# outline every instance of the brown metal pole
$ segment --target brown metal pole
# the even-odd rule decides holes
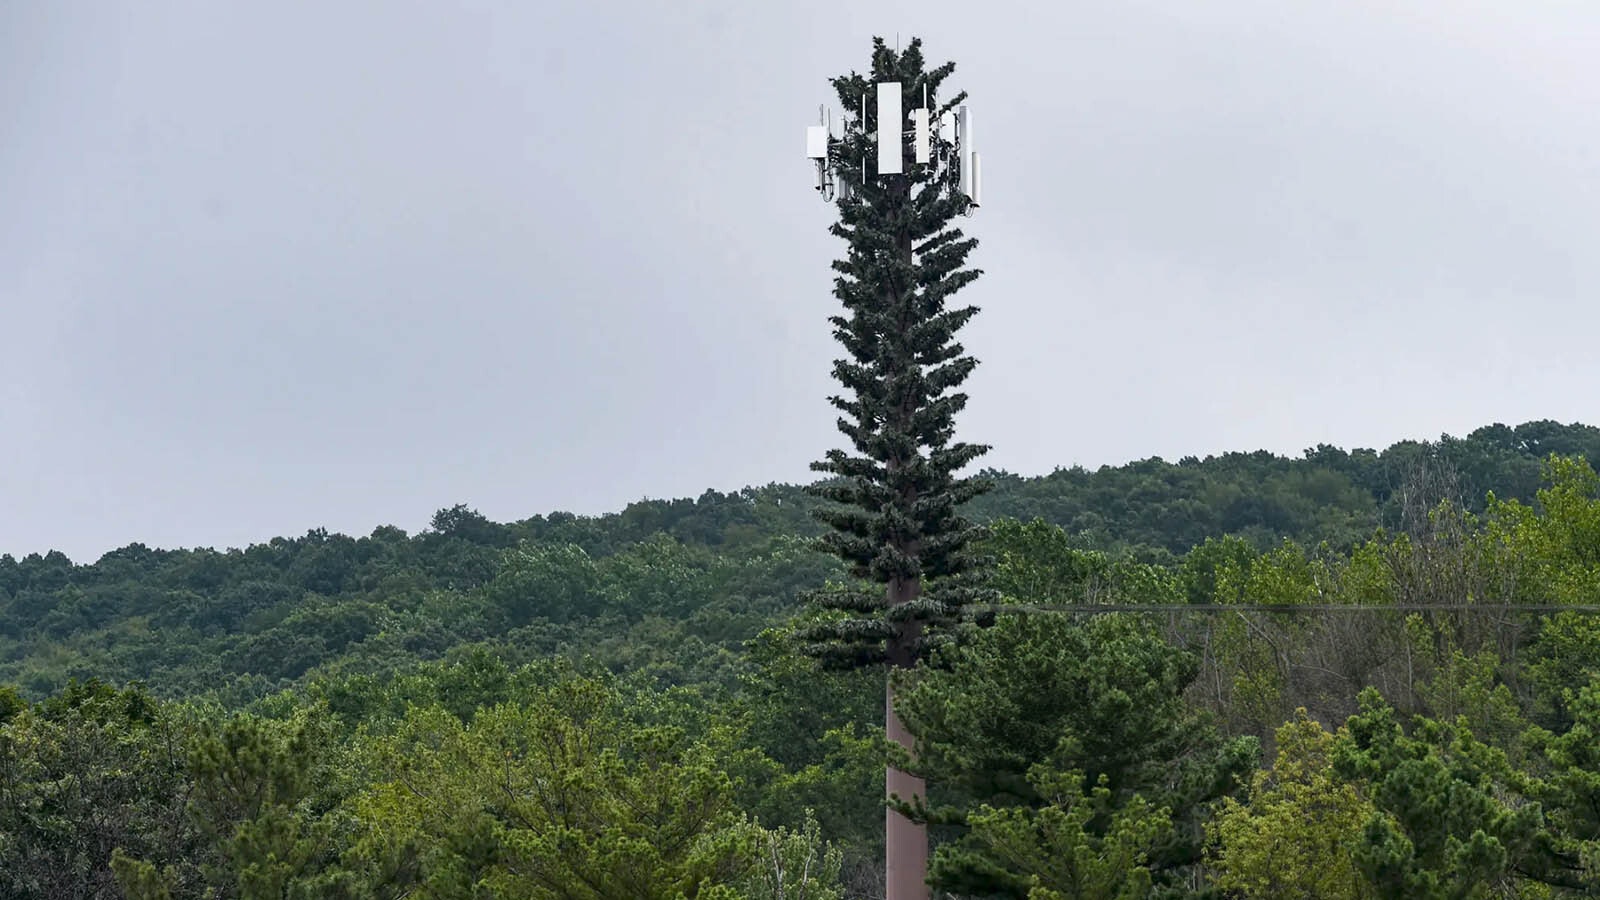
[[[911,821],[895,808],[886,809],[886,900],[929,900],[930,890],[927,884],[928,842],[925,825]],[[902,800],[925,797],[925,784],[923,779],[889,766],[886,771],[886,796],[897,796]],[[886,691],[886,729],[889,739],[910,751],[912,747],[912,739],[893,710],[894,694],[892,669]]]
[[[886,900],[930,900],[930,889],[927,883],[928,841],[925,825],[912,821],[894,807],[886,808],[885,835],[885,856]],[[894,707],[895,694],[893,681],[897,670],[913,667],[915,661],[910,650],[916,637],[915,626],[907,625],[902,633],[890,642],[885,697],[885,726],[887,737],[910,753],[914,752],[914,740],[897,716]],[[890,766],[886,768],[886,798],[898,797],[901,801],[910,802],[915,798],[926,798],[925,780]],[[890,583],[888,601],[892,607],[913,600],[919,592],[919,579],[905,580],[897,579]]]

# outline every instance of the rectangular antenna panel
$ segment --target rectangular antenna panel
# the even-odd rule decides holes
[[[967,106],[962,106],[957,109],[956,120],[956,130],[960,164],[959,187],[961,193],[971,198],[974,194],[973,176],[974,172],[971,133],[971,118]]]
[[[811,159],[826,159],[828,147],[828,127],[824,125],[807,126],[806,136],[807,157]]]
[[[929,110],[925,108],[917,108],[912,110],[912,116],[914,128],[915,163],[920,164],[926,164],[930,162],[931,156]]]
[[[904,123],[901,100],[901,85],[897,82],[883,82],[877,84],[878,162],[877,170],[879,175],[903,173],[903,133]]]
[[[971,190],[969,195],[973,206],[981,206],[981,189],[982,185],[980,160],[978,152],[973,152],[970,157],[972,174],[971,181]]]

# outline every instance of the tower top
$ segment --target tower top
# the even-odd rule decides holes
[[[824,106],[819,108],[818,124],[806,127],[806,157],[815,164],[815,188],[826,202],[850,199],[849,182],[838,177],[843,167],[860,165],[860,183],[876,178],[906,174],[907,144],[910,150],[911,166],[954,175],[955,188],[970,201],[968,213],[981,205],[981,167],[973,136],[973,116],[968,106],[962,105],[937,114],[929,104],[925,86],[920,106],[905,110],[901,81],[875,82],[874,90],[862,96],[859,117],[842,119],[844,135],[835,135],[831,110]],[[844,139],[865,132],[869,102],[874,103],[876,129],[867,136],[876,148],[876,165],[869,170],[867,157],[845,160],[843,154]]]

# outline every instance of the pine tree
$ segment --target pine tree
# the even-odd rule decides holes
[[[977,243],[950,223],[970,208],[954,166],[909,166],[903,174],[879,175],[867,168],[877,127],[875,104],[861,102],[877,82],[898,81],[911,104],[926,98],[935,118],[964,101],[964,92],[939,105],[938,92],[955,63],[925,71],[919,39],[901,53],[875,38],[870,76],[853,73],[831,80],[844,107],[865,115],[832,149],[843,185],[832,233],[848,242],[846,258],[834,262],[836,294],[846,313],[829,319],[850,358],[835,361],[833,373],[846,393],[829,399],[843,414],[837,425],[856,451],[833,450],[811,468],[832,476],[810,489],[828,502],[816,514],[829,528],[820,546],[845,561],[858,586],[814,593],[812,603],[826,612],[808,632],[809,651],[833,667],[887,666],[886,731],[909,754],[913,742],[894,712],[894,670],[912,669],[942,642],[949,641],[965,607],[989,597],[980,577],[986,567],[973,546],[982,533],[958,512],[960,505],[988,489],[988,481],[956,474],[989,448],[954,440],[954,416],[964,408],[968,396],[956,391],[977,364],[954,338],[978,309],[948,305],[952,296],[981,273],[964,265]],[[927,899],[927,829],[891,805],[886,814],[887,900]],[[885,782],[890,796],[915,806],[925,796],[922,779],[890,766]]]

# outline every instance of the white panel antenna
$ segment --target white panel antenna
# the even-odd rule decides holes
[[[959,190],[970,199],[973,195],[973,175],[972,156],[974,144],[972,140],[972,118],[967,107],[963,104],[956,112],[956,144],[959,154]]]
[[[828,155],[828,129],[826,125],[813,125],[806,128],[806,152],[807,158],[815,160],[825,160]]]
[[[982,180],[979,154],[975,151],[970,155],[971,174],[971,190],[969,196],[973,207],[981,206],[981,196]]]
[[[913,109],[912,114],[914,133],[915,163],[921,165],[929,164],[931,156],[929,111],[926,107]]]
[[[902,173],[904,152],[903,137],[904,119],[902,109],[901,85],[897,82],[879,82],[877,87],[878,139],[878,160],[877,173],[881,175]]]
[[[831,111],[823,106],[819,108],[819,124],[806,127],[807,158],[815,164],[815,189],[827,200],[832,201],[835,196],[835,174],[829,157],[832,143]]]

